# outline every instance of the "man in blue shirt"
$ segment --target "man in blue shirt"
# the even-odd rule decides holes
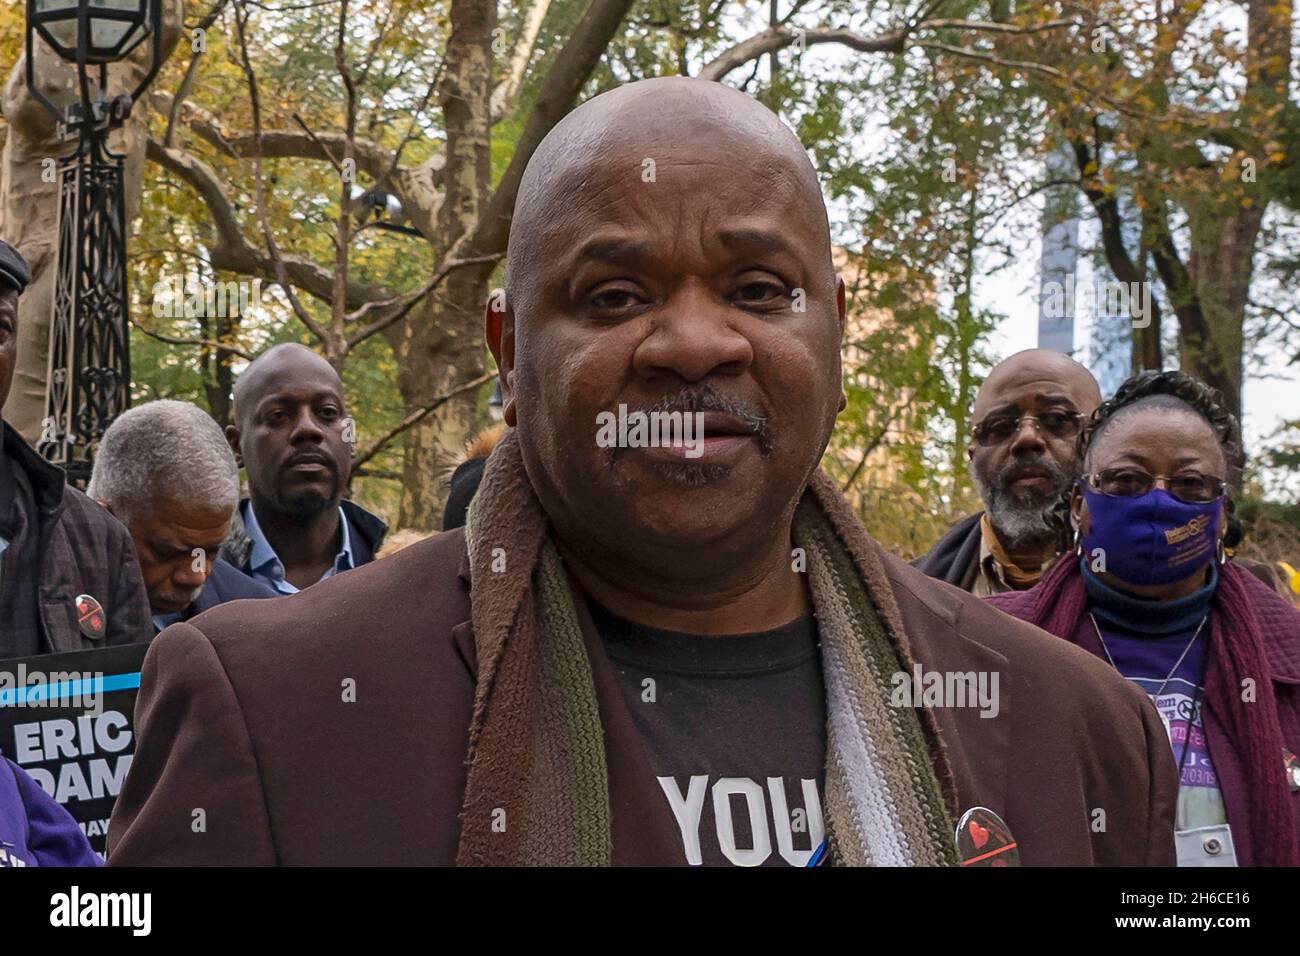
[[[166,400],[142,404],[120,415],[106,431],[97,454],[88,493],[129,528],[142,567],[155,632],[226,601],[276,596],[274,591],[244,575],[217,555],[227,537],[239,496],[239,469],[220,426],[202,409],[190,403]]]
[[[250,497],[240,503],[223,556],[243,572],[281,594],[292,594],[314,583],[373,560],[387,530],[386,523],[342,496],[348,484],[355,443],[352,420],[347,416],[341,380],[332,366],[309,348],[295,344],[281,344],[260,355],[240,377],[234,389],[236,423],[227,428],[227,438],[248,475]]]

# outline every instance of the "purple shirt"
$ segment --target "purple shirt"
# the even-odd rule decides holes
[[[1204,626],[1217,580],[1213,573],[1204,590],[1172,602],[1151,602],[1113,590],[1085,569],[1084,577],[1088,595],[1088,610],[1103,640],[1103,648],[1117,671],[1146,691],[1164,721],[1181,777],[1175,826],[1178,831],[1227,823],[1226,811],[1208,747],[1203,723],[1205,652],[1210,628]]]

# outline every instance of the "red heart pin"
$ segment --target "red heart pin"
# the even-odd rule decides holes
[[[992,810],[983,806],[970,808],[961,816],[955,834],[958,851],[962,866],[1019,866],[1018,847],[1004,821]]]

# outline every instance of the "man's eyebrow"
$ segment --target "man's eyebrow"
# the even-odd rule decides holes
[[[253,407],[253,411],[255,415],[274,407],[293,400],[281,392],[272,392],[259,397]]]
[[[600,262],[615,262],[647,257],[652,249],[652,243],[640,240],[604,238],[596,238],[585,244],[579,251],[575,257],[577,261],[588,260]]]
[[[994,418],[992,417],[1018,413],[1019,409],[1015,403],[1009,402],[1003,402],[996,405],[985,414],[984,419]]]
[[[1037,397],[1041,404],[1053,406],[1058,405],[1069,405],[1074,409],[1075,405],[1072,399],[1065,395],[1041,395]],[[1006,401],[995,406],[986,414],[986,418],[996,415],[1009,414],[1019,411],[1019,407],[1015,402]]]
[[[298,405],[306,403],[315,404],[324,401],[331,401],[342,405],[344,400],[341,394],[335,389],[331,387],[322,387],[309,393],[305,391],[301,392],[283,390],[271,392],[261,397],[255,405],[255,413],[280,405]]]
[[[150,542],[151,546],[156,553],[189,553],[192,549],[177,541],[172,539],[155,539]]]
[[[793,248],[780,231],[745,227],[738,227],[719,230],[716,234],[719,241],[726,247],[743,247],[756,248],[773,252],[789,252]]]

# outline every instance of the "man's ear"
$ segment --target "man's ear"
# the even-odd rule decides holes
[[[498,367],[502,401],[502,418],[508,426],[513,427],[518,423],[512,385],[515,366],[515,336],[513,307],[503,290],[495,289],[488,297],[485,313],[485,332],[488,345]]]
[[[238,467],[242,469],[244,464],[240,447],[240,433],[238,428],[234,425],[226,425],[225,434],[228,443],[233,451]]]

